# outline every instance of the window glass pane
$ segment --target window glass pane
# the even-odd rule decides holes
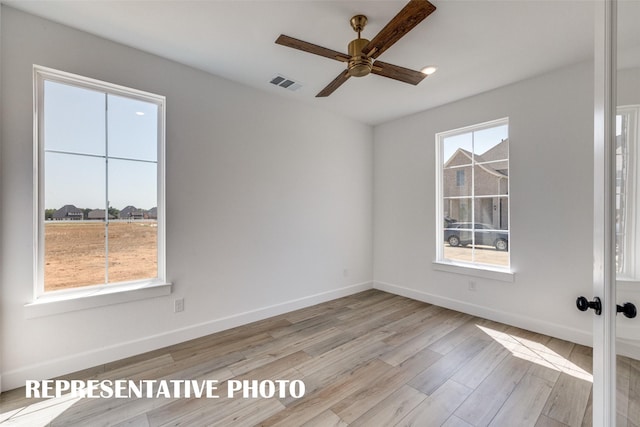
[[[472,188],[471,184],[472,180],[472,169],[470,165],[465,167],[446,169],[443,172],[443,194],[446,199],[451,198],[468,197],[472,195]]]
[[[124,97],[108,94],[108,103],[109,157],[157,161],[158,127],[158,108],[156,104]]]
[[[458,199],[450,199],[444,201],[444,240],[445,244],[444,249],[444,258],[451,260],[472,262],[471,246],[473,237],[472,228],[472,198],[460,198]]]
[[[443,204],[444,206],[444,215],[445,225],[455,223],[468,222],[472,221],[472,198],[456,198],[454,199],[445,199]]]
[[[157,277],[157,164],[137,161],[109,159],[109,196],[111,211],[116,218],[109,223],[109,283]]]
[[[472,207],[471,203],[472,187],[472,169],[471,165],[472,133],[465,134],[444,138],[442,143],[444,164],[443,165],[442,179],[443,187],[443,203],[444,217],[445,221],[454,222],[460,222],[471,221],[472,217]]]
[[[105,155],[105,94],[87,89],[49,81],[45,81],[44,112],[44,128],[45,150],[51,150],[98,155]]]
[[[508,125],[502,125],[476,131],[473,132],[474,142],[474,155],[482,157],[475,160],[479,163],[486,161],[503,160],[508,160],[508,146],[500,143],[508,139]]]
[[[443,162],[444,169],[471,164],[471,154],[473,149],[472,140],[472,133],[465,133],[463,134],[457,135],[444,138],[442,142]]]
[[[616,272],[622,277],[624,277],[625,267],[625,252],[626,240],[625,238],[627,226],[625,205],[627,192],[625,187],[628,181],[627,176],[627,139],[626,135],[627,115],[618,114],[616,117]]]
[[[105,279],[105,223],[96,215],[105,205],[105,168],[104,159],[92,157],[53,153],[45,153],[45,178],[44,195],[45,217],[51,218],[44,223],[44,283],[45,291],[104,283]]]
[[[478,125],[478,130],[440,138],[442,154],[442,206],[444,239],[442,256],[448,260],[509,267],[508,207],[509,203],[509,155],[508,124],[494,126]]]
[[[474,195],[477,197],[487,196],[508,195],[509,183],[508,170],[497,171],[488,164],[478,165],[474,167]]]

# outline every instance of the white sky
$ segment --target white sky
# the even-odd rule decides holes
[[[158,110],[155,104],[48,81],[45,84],[44,113],[45,123],[45,209],[56,209],[70,203],[79,208],[104,208],[106,201],[106,164],[104,156],[107,149],[109,154],[108,187],[110,206],[121,209],[129,204],[147,210],[157,205],[157,122]],[[61,154],[50,150],[79,154]],[[114,159],[110,157],[119,157],[133,160]]]
[[[508,138],[508,124],[498,126],[473,132],[468,132],[444,138],[443,143],[443,158],[445,164],[459,147],[479,155],[484,153],[499,143],[504,139]]]

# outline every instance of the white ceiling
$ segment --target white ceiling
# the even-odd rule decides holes
[[[328,98],[314,98],[316,94],[344,69],[342,63],[274,44],[280,33],[346,53],[347,43],[356,36],[348,22],[354,14],[366,14],[370,20],[362,36],[371,39],[408,1],[348,1],[272,0],[240,1],[203,0],[197,1],[70,1],[66,0],[48,1],[2,0],[5,4],[106,38],[168,58],[249,86],[299,100],[369,124],[376,124],[463,98],[591,58],[593,53],[594,1],[458,0],[432,0],[438,9],[378,59],[417,70],[427,65],[437,65],[439,70],[416,87],[374,75],[349,80]],[[268,83],[278,73],[303,83],[303,87],[294,93]]]

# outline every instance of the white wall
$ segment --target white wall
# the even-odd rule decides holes
[[[2,152],[0,168],[0,232],[2,236],[0,251],[0,351],[2,387],[8,389],[23,385],[25,379],[46,378],[84,368],[368,288],[372,279],[372,128],[284,98],[250,89],[223,79],[2,6]],[[167,278],[174,283],[174,293],[169,296],[26,320],[23,305],[32,299],[32,257],[32,64],[38,64],[167,96]],[[173,314],[173,298],[185,298],[185,312]]]
[[[593,151],[593,64],[582,64],[531,79],[441,107],[378,126],[374,130],[374,286],[408,296],[578,342],[589,343],[591,339],[592,316],[576,311],[575,300],[580,294],[591,298],[592,282]],[[435,271],[432,265],[441,236],[436,236],[435,205],[435,133],[509,116],[510,131],[511,261],[516,281],[510,283],[439,271]],[[477,292],[467,290],[469,279],[477,281]]]

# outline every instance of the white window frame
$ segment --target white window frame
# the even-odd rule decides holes
[[[444,253],[443,227],[444,221],[444,202],[443,173],[444,157],[443,142],[445,138],[461,134],[480,131],[486,129],[505,125],[509,126],[509,117],[499,119],[442,132],[435,134],[436,160],[436,204],[436,228],[436,258],[433,263],[434,270],[442,271],[510,282],[515,281],[515,275],[511,267],[511,252],[512,248],[511,229],[511,209],[510,180],[507,195],[509,206],[508,210],[509,236],[509,266],[506,267],[472,262],[466,262],[445,258]]]
[[[624,196],[624,214],[625,220],[620,231],[624,235],[622,252],[624,254],[621,267],[617,272],[617,280],[625,282],[640,282],[640,264],[637,260],[638,252],[638,244],[640,244],[640,223],[638,223],[637,215],[633,215],[640,206],[640,162],[640,143],[639,139],[640,133],[640,105],[630,105],[617,107],[617,115],[624,115],[628,118],[627,139],[627,176],[622,178],[626,184],[626,188]]]
[[[34,101],[33,193],[34,249],[34,274],[33,301],[25,305],[28,317],[33,317],[105,305],[132,300],[169,294],[172,286],[166,281],[166,229],[165,206],[165,124],[166,98],[163,96],[45,67],[33,65]],[[45,292],[44,287],[44,225],[45,221],[44,204],[44,132],[42,132],[44,119],[42,112],[44,108],[44,81],[50,81],[98,91],[156,104],[158,108],[157,186],[157,257],[158,269],[156,278],[108,284],[99,284]],[[82,300],[81,304],[73,300]]]

